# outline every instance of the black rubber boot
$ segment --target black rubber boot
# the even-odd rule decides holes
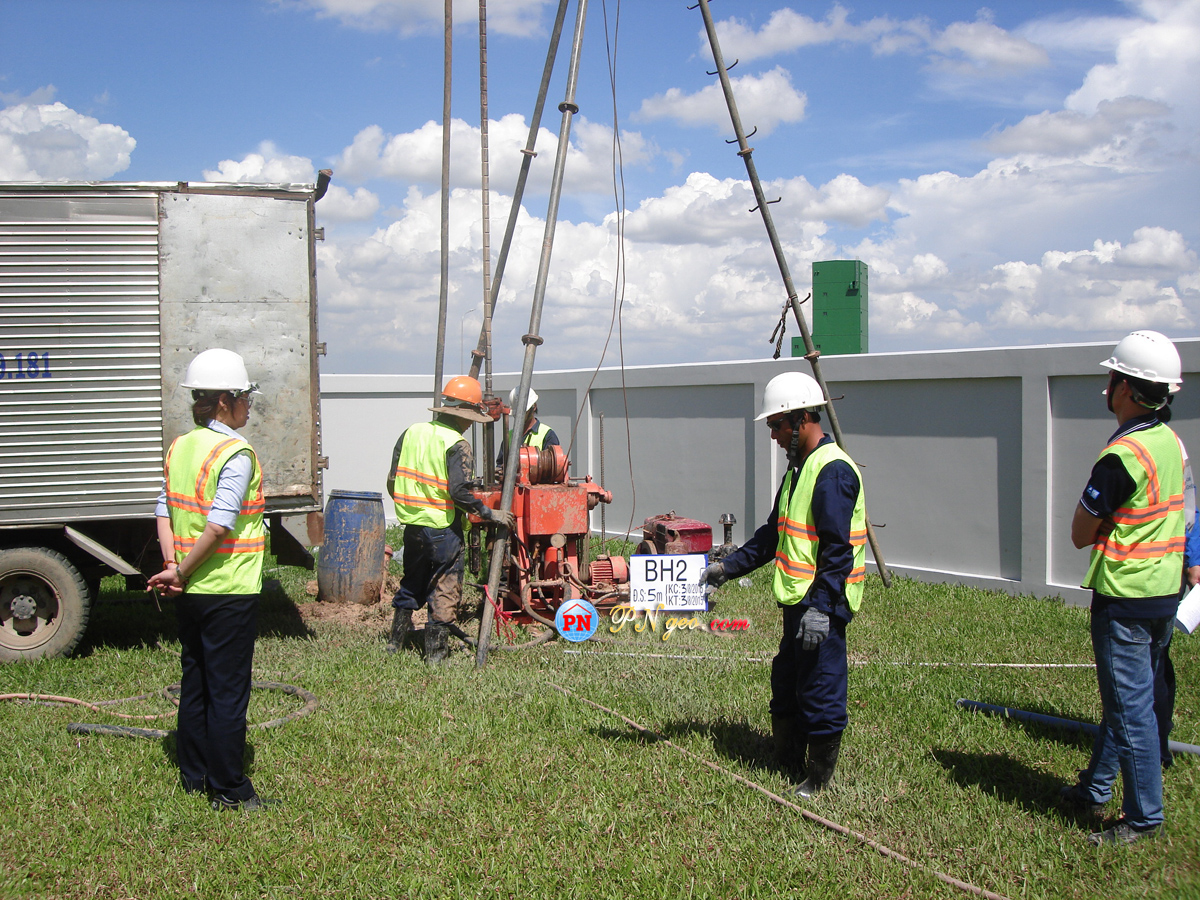
[[[793,792],[797,797],[808,799],[828,786],[833,777],[840,749],[842,732],[828,735],[809,736],[807,777]]]
[[[803,779],[805,774],[804,767],[808,736],[801,730],[796,718],[772,714],[771,720],[776,762],[777,766],[782,773],[793,779]]]
[[[390,638],[385,649],[389,653],[396,653],[402,648],[408,636],[413,631],[412,620],[412,610],[404,609],[395,609],[391,627]]]
[[[449,639],[450,635],[450,629],[448,625],[428,621],[425,627],[425,636],[424,641],[426,662],[432,665],[439,665],[447,659],[450,651]]]

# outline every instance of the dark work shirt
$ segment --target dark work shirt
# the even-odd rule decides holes
[[[854,550],[850,542],[851,519],[860,489],[858,475],[846,461],[835,458],[824,467],[815,480],[811,504],[813,524],[818,536],[816,574],[812,585],[802,601],[803,605],[813,607],[849,622],[853,616],[845,597],[845,585],[853,567]],[[782,482],[769,518],[746,543],[723,560],[726,575],[732,579],[774,561],[778,543],[778,511],[783,487]],[[819,445],[832,442],[832,437],[825,435]],[[801,465],[801,469],[810,462],[811,454]],[[798,480],[797,476],[793,481],[793,491]]]
[[[542,445],[543,449],[553,446],[561,446],[559,439],[553,429],[548,429]],[[531,426],[525,432],[522,438],[522,446],[528,444],[530,437],[540,424],[540,419],[535,417]],[[505,465],[505,448],[502,446],[497,456],[496,465],[501,468]]]
[[[1079,501],[1081,506],[1092,515],[1108,521],[1104,527],[1110,525],[1113,513],[1127,504],[1136,490],[1136,483],[1116,453],[1105,453],[1094,465],[1087,485]],[[1179,598],[1178,593],[1160,597],[1136,598],[1117,598],[1093,590],[1092,606],[1106,608],[1111,616],[1129,618],[1157,618],[1175,615]],[[1154,414],[1150,413],[1130,420],[1116,430],[1109,440],[1108,445],[1127,435],[1157,427],[1163,427]]]
[[[473,473],[473,454],[469,443],[465,439],[457,442],[448,450],[446,456],[448,485],[450,496],[456,508],[455,525],[460,521],[462,512],[469,512],[488,520],[490,512],[471,490],[470,483]],[[394,483],[396,469],[401,453],[406,430],[396,442],[387,479],[388,494],[394,497]]]

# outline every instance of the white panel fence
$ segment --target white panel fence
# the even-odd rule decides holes
[[[1078,587],[1088,555],[1070,545],[1069,522],[1095,457],[1116,426],[1101,394],[1107,379],[1099,363],[1111,353],[1112,343],[823,357],[821,361],[849,453],[862,466],[869,514],[887,565],[897,574],[929,581],[952,582],[1086,603],[1088,595]],[[784,462],[762,424],[754,422],[766,382],[784,369],[811,370],[803,359],[635,368],[536,372],[534,378],[541,417],[570,449],[573,475],[590,474],[615,494],[613,504],[592,514],[592,530],[612,534],[638,533],[644,518],[671,511],[712,524],[716,544],[722,540],[721,514],[735,515],[734,541],[741,542],[767,519]],[[433,386],[431,376],[325,375],[321,378],[323,444],[330,461],[324,489],[383,491],[394,441],[406,426],[429,417]],[[1184,365],[1185,386],[1173,403],[1173,425],[1188,446],[1200,448],[1200,376],[1200,338],[1177,341]],[[519,376],[495,376],[495,393],[505,396]]]

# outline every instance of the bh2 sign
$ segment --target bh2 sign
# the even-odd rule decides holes
[[[630,604],[633,609],[694,610],[707,610],[707,604],[701,579],[707,564],[706,554],[682,554],[678,555],[633,555],[630,560]]]

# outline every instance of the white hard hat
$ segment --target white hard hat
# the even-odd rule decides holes
[[[195,357],[189,365],[181,387],[197,390],[219,390],[245,392],[257,391],[257,385],[250,382],[244,362],[240,355],[232,351],[219,348],[213,348],[202,352]]]
[[[538,395],[531,387],[529,390],[526,411],[536,405],[538,401]],[[515,405],[518,397],[519,385],[510,391],[508,399],[508,405],[513,408],[515,413]]]
[[[1173,343],[1164,335],[1156,331],[1140,330],[1129,334],[1118,343],[1111,358],[1101,363],[1103,367],[1150,382],[1170,385],[1171,393],[1178,391],[1182,381],[1180,356]]]
[[[773,414],[822,406],[828,402],[824,397],[817,381],[805,373],[792,371],[782,373],[772,378],[765,388],[762,411],[754,420],[760,421]]]

